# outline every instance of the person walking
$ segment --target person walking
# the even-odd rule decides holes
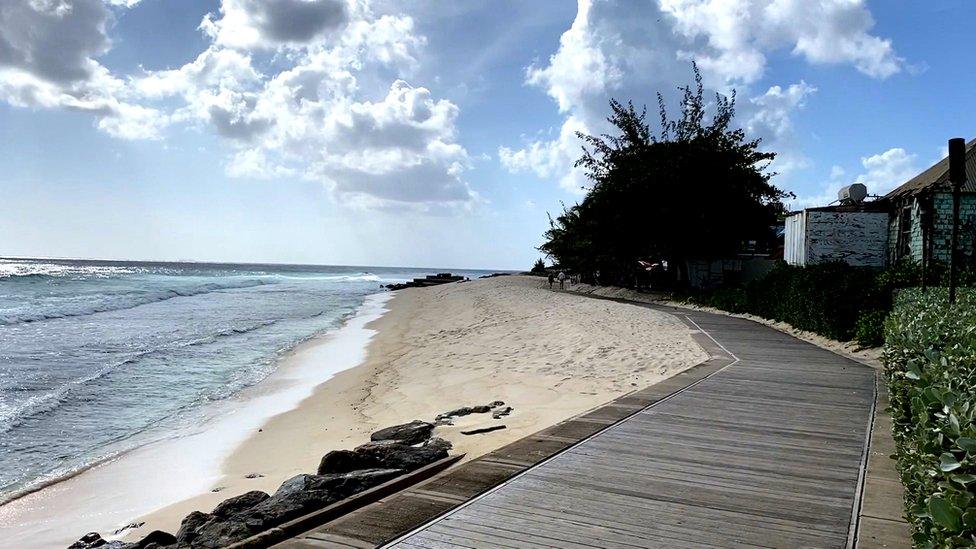
[[[564,283],[566,279],[566,275],[565,272],[561,271],[558,274],[559,286],[561,290],[564,289]]]
[[[552,289],[555,278],[553,274],[549,272],[548,277],[548,282],[550,290]]]

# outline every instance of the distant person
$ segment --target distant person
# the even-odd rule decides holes
[[[548,276],[548,280],[549,288],[552,289],[555,278],[553,274],[549,272]]]
[[[566,279],[566,274],[562,271],[561,270],[558,274],[559,286],[561,290],[564,289],[564,283]]]

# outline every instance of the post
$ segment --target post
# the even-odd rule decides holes
[[[950,261],[949,300],[950,305],[956,302],[956,288],[958,281],[958,273],[959,265],[958,250],[959,216],[961,187],[966,180],[965,167],[966,148],[964,138],[953,138],[948,141],[949,151],[949,179],[952,184],[952,208],[953,222],[952,226],[949,257]]]

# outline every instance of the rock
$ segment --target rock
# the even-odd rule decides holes
[[[491,410],[491,406],[487,405],[477,405],[479,406],[464,407],[440,414],[434,420],[438,420],[469,415],[475,413],[486,413]]]
[[[372,441],[392,440],[411,445],[423,442],[430,438],[434,428],[433,424],[419,420],[415,420],[409,423],[388,427],[374,432],[370,437]]]
[[[494,426],[482,428],[472,429],[471,430],[461,431],[461,434],[466,435],[470,435],[481,434],[490,432],[498,430],[506,429],[506,425],[498,425]]]
[[[114,531],[113,534],[117,535],[127,530],[139,528],[145,524],[145,522],[134,522]]]
[[[256,525],[249,524],[242,520],[222,520],[218,518],[214,518],[199,527],[189,543],[179,542],[178,548],[191,547],[195,549],[220,549],[246,538],[266,529]]]
[[[447,457],[447,449],[441,444],[427,444],[417,447],[393,441],[377,441],[362,445],[351,451],[347,450],[342,450],[330,452],[323,457],[318,468],[318,474],[338,474],[373,468],[386,469],[401,469],[407,471],[411,471],[438,460]]]
[[[490,408],[497,408],[505,405],[505,402],[500,400],[496,400],[489,404]]]
[[[223,501],[214,508],[211,514],[218,517],[225,518],[251,508],[262,502],[270,497],[267,493],[255,490],[247,492],[243,494]]]
[[[181,547],[190,544],[197,536],[197,530],[212,519],[212,515],[198,511],[193,511],[182,520],[181,525],[176,535],[177,543]]]
[[[317,475],[302,474],[285,481],[274,495],[252,508],[234,516],[230,520],[242,522],[255,531],[261,531],[301,515],[323,507],[401,475],[406,471],[400,469],[370,469],[339,474]]]
[[[499,419],[510,414],[514,409],[508,405],[507,407],[495,409],[492,413],[492,419]]]
[[[150,547],[164,547],[177,544],[177,538],[171,534],[158,530],[156,530],[151,532],[141,540],[132,546],[135,549],[150,549]]]
[[[225,487],[221,486],[217,487],[216,487],[211,490],[212,493],[216,493],[221,491],[225,489]]]
[[[259,473],[252,473],[245,475],[245,478],[249,479],[262,478],[264,477],[264,475]]]
[[[108,543],[96,532],[91,532],[81,537],[80,539],[68,547],[68,549],[87,549],[105,546]]]
[[[437,448],[441,449],[445,452],[453,448],[452,443],[444,439],[437,437],[432,438],[423,445],[425,447]]]
[[[375,462],[367,456],[363,456],[352,450],[337,450],[329,452],[321,458],[317,473],[321,474],[335,473],[353,471],[359,469],[367,469],[374,466]]]

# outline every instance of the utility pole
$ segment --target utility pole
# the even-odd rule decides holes
[[[954,304],[956,300],[956,288],[958,281],[959,260],[957,247],[958,249],[961,186],[966,182],[965,163],[966,151],[965,140],[961,138],[953,138],[948,141],[950,166],[949,173],[949,179],[952,185],[952,209],[953,221],[951,234],[950,257],[949,304]]]

